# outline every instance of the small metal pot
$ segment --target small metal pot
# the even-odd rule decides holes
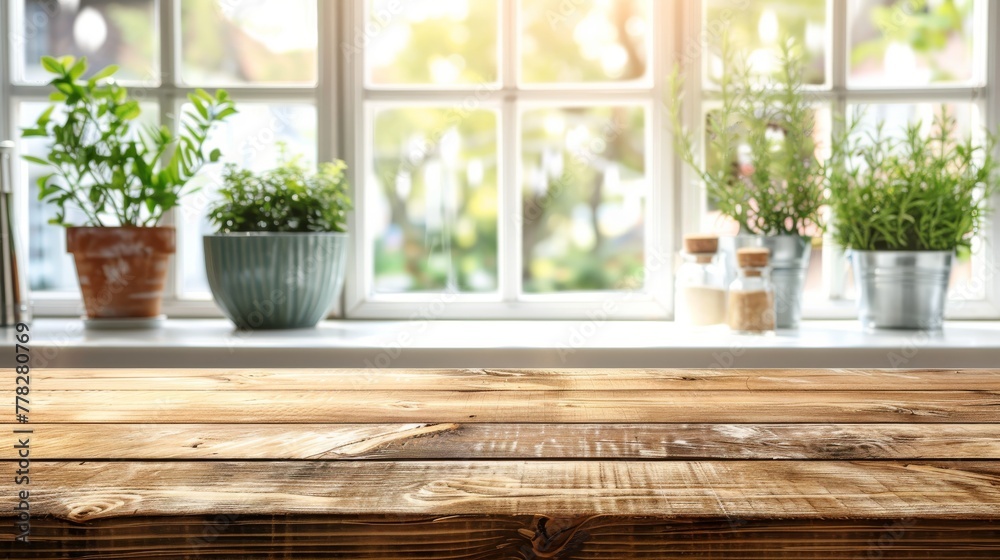
[[[775,290],[776,316],[776,328],[798,328],[801,321],[802,305],[805,283],[811,255],[811,244],[809,239],[796,235],[762,236],[751,236],[747,235],[720,239],[720,246],[725,256],[727,286],[737,276],[736,250],[745,247],[767,247],[770,251],[771,280]]]
[[[850,255],[858,297],[859,319],[866,328],[886,328],[936,330],[942,327],[948,288],[954,255],[952,251],[851,251]]]

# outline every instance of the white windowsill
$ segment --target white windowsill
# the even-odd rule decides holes
[[[807,367],[830,368],[957,368],[1000,367],[1000,322],[953,321],[942,332],[900,331],[864,332],[856,321],[806,321],[798,331],[779,332],[775,337],[734,336],[723,327],[685,328],[666,321],[612,321],[601,323],[583,321],[328,321],[310,330],[237,332],[228,321],[213,319],[170,319],[160,330],[87,331],[79,319],[38,319],[32,324],[30,344],[34,367],[253,367],[524,368],[575,367],[714,368]],[[13,365],[14,332],[3,328],[2,360]]]

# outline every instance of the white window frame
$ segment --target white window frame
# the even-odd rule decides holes
[[[519,35],[517,0],[502,0],[499,4],[499,62],[500,82],[484,96],[483,86],[441,88],[413,87],[370,88],[366,83],[363,51],[353,50],[345,62],[345,115],[354,117],[345,120],[345,153],[354,175],[353,185],[362,185],[370,165],[366,153],[372,108],[383,103],[413,106],[432,101],[459,104],[475,99],[482,107],[498,110],[499,145],[501,163],[498,198],[498,292],[490,295],[453,293],[379,294],[373,291],[372,246],[373,233],[364,220],[365,212],[376,192],[362,187],[356,190],[351,264],[346,289],[345,307],[349,317],[371,319],[426,317],[445,319],[668,319],[672,313],[672,257],[675,246],[671,220],[656,219],[674,214],[674,188],[666,178],[672,175],[674,162],[662,102],[667,76],[664,63],[650,63],[646,84],[519,86],[517,82]],[[645,203],[645,290],[628,291],[572,292],[553,294],[522,294],[521,215],[521,190],[519,130],[521,113],[524,108],[541,106],[604,105],[619,103],[646,106],[646,177],[650,187]],[[345,3],[342,33],[348,44],[357,44],[354,35],[365,28],[367,17],[364,0]],[[653,34],[653,62],[672,59],[673,44],[666,38],[674,34]],[[654,1],[653,21],[656,28],[673,25],[672,7],[668,2]]]
[[[705,200],[693,174],[673,154],[672,137],[664,105],[670,66],[690,46],[703,40],[702,1],[654,0],[654,28],[668,31],[652,34],[654,56],[649,67],[651,86],[646,92],[609,85],[602,87],[516,87],[516,59],[504,53],[516,53],[519,39],[516,0],[501,0],[501,84],[488,103],[502,110],[498,125],[504,164],[500,172],[499,255],[500,288],[498,294],[372,294],[370,234],[362,217],[372,190],[364,188],[367,102],[458,102],[477,93],[476,88],[433,90],[425,88],[366,89],[362,53],[344,46],[352,44],[356,31],[365,29],[364,0],[336,1],[318,0],[318,53],[317,84],[303,87],[225,86],[235,99],[315,102],[318,122],[317,156],[323,161],[341,157],[349,163],[356,208],[349,225],[353,236],[344,301],[332,314],[361,319],[439,318],[444,319],[668,319],[672,317],[672,267],[683,232],[700,230]],[[647,104],[647,179],[651,186],[646,203],[647,292],[602,292],[537,295],[519,294],[522,274],[518,220],[521,185],[518,167],[519,107],[534,104],[612,104],[618,100]],[[973,101],[979,103],[986,124],[995,131],[1000,125],[1000,36],[987,30],[1000,28],[1000,7],[988,5],[978,33],[985,37],[986,86],[982,87],[933,87],[901,90],[847,89],[847,2],[828,0],[831,40],[828,52],[827,87],[816,90],[817,98],[830,102],[835,114],[852,101]],[[155,0],[159,22],[161,82],[148,90],[160,104],[160,121],[175,129],[177,124],[167,117],[193,89],[175,81],[180,62],[180,0]],[[950,304],[948,316],[954,319],[1000,318],[1000,199],[987,228],[987,267],[986,300]],[[14,55],[7,40],[0,43],[0,132],[17,141],[15,110],[20,101],[48,99],[46,86],[11,84]],[[172,317],[221,317],[213,301],[179,298],[179,259],[173,259],[163,310]],[[696,131],[702,101],[701,60],[692,59],[685,64],[687,125]],[[32,293],[36,316],[81,314],[80,301],[62,293]],[[838,300],[834,289],[829,304],[805,309],[806,318],[856,318],[853,302]],[[17,2],[5,2],[0,12],[0,29],[12,30]],[[28,211],[24,193],[20,193],[23,216]]]

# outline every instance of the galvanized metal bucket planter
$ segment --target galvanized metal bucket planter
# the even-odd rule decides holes
[[[241,329],[284,329],[313,327],[328,313],[344,283],[348,237],[345,233],[236,233],[204,236],[204,249],[208,279],[214,298],[224,313]]]
[[[720,247],[725,256],[727,276],[727,285],[736,275],[736,265],[735,258],[736,250],[745,247],[767,247],[771,252],[771,277],[775,292],[776,322],[777,328],[793,329],[798,327],[801,321],[804,288],[811,255],[811,246],[809,239],[794,235],[768,236],[751,236],[747,235],[720,239]]]
[[[942,327],[948,288],[954,255],[952,251],[851,251],[850,255],[858,298],[859,319],[866,328],[883,328],[936,330]]]

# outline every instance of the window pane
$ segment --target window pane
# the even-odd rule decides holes
[[[826,80],[827,30],[827,2],[823,0],[773,0],[748,2],[740,0],[706,0],[705,21],[705,33],[714,51],[708,59],[712,69],[718,66],[718,49],[721,44],[721,39],[727,31],[737,53],[744,53],[756,72],[769,75],[776,67],[782,38],[789,37],[805,48],[805,82],[809,84],[824,84]]]
[[[559,82],[568,83],[636,80],[646,76],[650,52],[653,8],[651,0],[580,0],[573,2],[562,0],[520,0],[522,29],[521,40],[521,80],[527,83]]]
[[[942,110],[947,110],[948,115],[956,119],[956,132],[959,138],[965,138],[971,135],[979,135],[983,132],[979,108],[973,103],[881,103],[877,104],[848,105],[848,114],[851,119],[861,118],[858,128],[859,137],[864,138],[866,133],[874,133],[878,124],[882,124],[885,135],[901,139],[905,127],[910,124],[920,122],[925,134],[929,134],[933,127],[934,120],[941,115]]]
[[[120,80],[130,80],[153,84],[159,84],[158,52],[159,46],[155,1],[151,0],[21,0],[23,8],[23,32],[12,37],[12,41],[22,41],[23,71],[18,78],[27,83],[45,83],[50,80],[39,62],[42,55],[60,56],[69,55],[88,58],[92,72],[111,64],[118,64],[121,68],[117,76]]]
[[[381,109],[374,113],[373,166],[366,188],[373,189],[366,218],[374,236],[375,291],[382,293],[430,291],[492,292],[497,290],[498,228],[497,218],[499,173],[497,114],[488,110],[465,110],[426,107]]]
[[[234,115],[225,123],[216,126],[209,139],[210,148],[218,147],[222,152],[221,163],[207,166],[199,177],[192,182],[192,187],[201,187],[198,191],[183,199],[178,218],[180,222],[178,255],[181,259],[182,290],[186,296],[208,297],[209,288],[205,272],[202,239],[203,235],[216,232],[206,218],[207,208],[216,198],[224,163],[232,163],[256,171],[263,171],[275,167],[280,156],[280,143],[284,143],[289,155],[302,154],[307,164],[314,165],[316,161],[317,119],[315,106],[302,104],[258,103],[238,101],[238,114]],[[192,109],[191,105],[185,105],[184,110]]]
[[[79,292],[72,256],[66,253],[64,227],[49,224],[48,220],[56,216],[56,206],[38,200],[37,179],[51,172],[41,166],[23,161],[19,164],[22,184],[28,185],[28,244],[30,265],[28,269],[30,289],[36,291]],[[39,115],[51,105],[45,102],[23,102],[18,105],[18,129],[33,126]],[[31,137],[19,141],[20,154],[46,158],[50,142],[47,138]],[[158,123],[159,106],[153,103],[141,103],[140,125]],[[81,226],[87,219],[82,213],[67,207],[67,222]],[[53,115],[53,119],[62,118],[58,109]]]
[[[628,280],[638,275],[644,263],[644,211],[649,188],[646,161],[646,115],[643,107],[629,106],[584,107],[530,109],[522,115],[522,239],[524,292],[531,293],[564,291],[625,289]]]
[[[917,2],[913,0],[850,0],[850,80],[852,86],[883,87],[918,86],[971,81],[979,73],[974,71],[974,48],[973,29],[977,15],[974,0],[953,0],[933,2]]]
[[[367,0],[367,23],[364,29],[353,29],[349,42],[342,46],[346,54],[363,51],[366,59],[369,83],[377,85],[446,85],[492,83],[498,81],[498,41],[499,13],[497,0]]]
[[[311,84],[316,82],[317,70],[317,0],[246,1],[220,0],[184,0],[182,4],[182,79],[187,84],[217,84],[272,83]]]

